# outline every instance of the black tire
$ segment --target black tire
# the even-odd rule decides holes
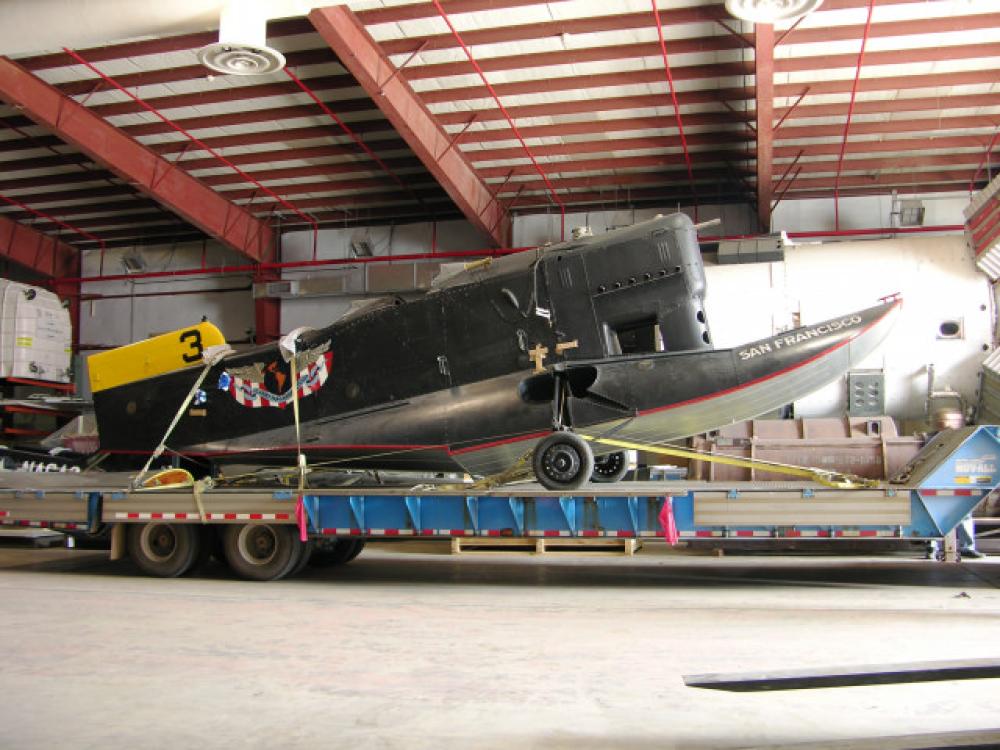
[[[620,451],[594,458],[594,469],[591,476],[591,480],[598,483],[612,483],[620,481],[629,471],[628,455],[626,451]]]
[[[226,559],[231,569],[239,576],[249,580],[268,581],[280,579],[288,574],[300,561],[304,546],[298,536],[298,528],[292,525],[260,524],[226,525],[223,531],[223,545]]]
[[[301,545],[301,554],[298,561],[288,575],[290,576],[294,576],[300,573],[309,563],[315,548],[314,540],[310,539],[305,543]]]
[[[127,533],[127,545],[130,556],[139,568],[148,574],[160,577],[178,577],[190,571],[199,559],[202,538],[199,527],[193,525],[153,522],[153,523],[129,525]]]
[[[533,469],[536,477],[543,486],[551,490],[570,490],[579,488],[590,478],[594,470],[594,456],[588,443],[578,436],[570,432],[562,431],[553,433],[544,439],[536,446],[533,456]]]
[[[348,553],[344,562],[345,564],[350,562],[359,556],[364,549],[366,544],[366,540],[355,540],[354,542],[353,549]]]
[[[344,539],[325,540],[318,540],[311,559],[311,564],[318,567],[331,567],[346,564],[359,555],[365,546],[364,540]]]

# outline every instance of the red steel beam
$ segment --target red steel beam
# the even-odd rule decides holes
[[[563,145],[558,153],[582,153],[647,148],[667,148],[681,145],[679,139],[669,136],[654,140],[625,138],[627,129],[659,129],[672,127],[668,117],[656,118],[635,118],[576,123],[521,129],[525,136],[535,138],[559,134],[560,127],[573,134],[597,134],[603,137],[600,141]],[[989,116],[958,117],[853,123],[851,133],[856,134],[898,135],[908,132],[927,134],[938,130],[964,130],[977,129],[993,133],[996,120]],[[259,180],[276,180],[320,174],[351,174],[374,171],[372,162],[339,161],[310,167],[255,170],[249,173]],[[886,143],[891,143],[901,151],[938,147],[955,147],[984,148],[988,137],[963,143],[951,136],[945,139],[904,139],[888,141],[854,141],[851,148],[858,153],[887,151]],[[246,164],[263,163],[296,158],[315,158],[330,155],[335,158],[348,151],[337,146],[321,146],[309,148],[247,153],[230,157],[234,163]],[[0,190],[12,190],[101,180],[99,173],[66,172],[0,181]],[[835,125],[787,126],[779,131],[779,141],[842,135],[843,127]],[[687,137],[688,146],[725,145],[725,133],[694,133]],[[516,157],[516,150],[509,151],[500,150],[470,151],[466,157],[474,162]],[[44,166],[30,159],[3,162],[9,173]],[[188,159],[180,162],[180,166],[188,170],[213,168],[215,162],[210,159]],[[240,184],[242,178],[230,175],[214,175],[201,180],[210,185]],[[420,162],[412,158],[385,160],[396,170],[410,170],[419,166]],[[821,143],[804,146],[807,156],[822,153],[833,153]],[[688,120],[700,124],[718,123],[719,115],[708,117],[696,115]],[[613,140],[606,139],[611,133],[621,133],[623,137]],[[468,141],[482,142],[478,137],[466,134]],[[125,193],[128,189],[119,185],[113,192]],[[539,153],[551,147],[537,146],[532,148]],[[856,103],[855,115],[861,111],[861,103]],[[940,103],[947,109],[948,102],[944,100]],[[102,195],[111,195],[106,187]],[[497,138],[494,130],[488,137]]]
[[[196,49],[219,40],[217,30],[107,46],[84,50],[89,60],[106,61]],[[418,3],[356,11],[363,24],[368,25],[399,22],[436,16],[436,11],[431,7]],[[452,13],[466,13],[518,7],[538,4],[538,0],[449,0],[449,7]],[[312,33],[313,28],[304,18],[270,21],[267,30],[269,39]],[[71,64],[63,54],[55,53],[26,58],[22,61],[29,70],[39,70],[65,66]]]
[[[1000,127],[994,133],[986,150],[977,166],[977,169],[970,180],[968,189],[970,193],[974,190],[974,186],[975,182],[983,168],[987,163],[1000,134]],[[989,172],[987,175],[987,180],[989,180]]]
[[[114,60],[196,49],[218,40],[217,32],[211,31],[101,47],[85,50],[87,58],[98,61]],[[518,28],[516,39],[534,38],[534,34],[541,36],[553,36],[565,33],[587,33],[625,29],[645,28],[644,14],[613,14],[595,19],[569,19],[551,24],[539,24]],[[356,11],[359,18],[366,26],[435,17],[437,12],[430,3],[410,3],[402,5]],[[537,0],[448,0],[448,10],[453,14],[505,9],[538,4]],[[692,22],[712,21],[718,18],[729,18],[720,3],[713,8],[695,12],[667,11],[666,21],[670,25]],[[268,26],[268,38],[277,38],[308,33],[313,30],[302,18],[270,22]],[[71,64],[63,53],[56,53],[29,57],[21,60],[22,65],[32,71],[62,67]],[[832,10],[864,7],[864,0],[827,0],[823,10]],[[420,37],[396,41],[399,47],[393,54],[410,52],[407,42],[417,47]],[[883,5],[912,3],[912,0],[882,0]]]
[[[486,72],[528,69],[585,62],[657,56],[659,51],[655,42],[622,45],[605,45],[550,52],[491,57],[479,62]],[[872,29],[871,36],[897,36],[933,34],[948,31],[993,29],[1000,25],[1000,13],[880,23]],[[895,50],[872,53],[871,64],[885,64],[996,56],[993,43]],[[154,102],[159,108],[226,101],[238,98],[257,98],[295,93],[287,83],[277,82],[222,89],[210,90],[162,98],[174,100],[175,104]],[[147,71],[120,76],[118,81],[127,88],[197,79],[206,76],[203,66],[185,66]],[[675,53],[707,52],[741,48],[742,41],[720,36],[673,39],[670,46]],[[854,67],[851,55],[793,57],[777,61],[778,72],[818,69],[839,66]],[[796,42],[807,43],[852,39],[860,36],[863,27],[851,25],[796,30]],[[404,71],[408,81],[467,74],[470,70],[465,62],[414,64]],[[336,62],[328,48],[291,52],[286,56],[290,67]],[[326,75],[305,81],[314,89],[354,87],[353,78],[343,75]],[[62,92],[71,95],[93,93],[93,79],[82,79],[56,85]],[[129,103],[117,103],[106,107],[116,114],[134,110]],[[420,36],[399,41],[408,46],[423,47]],[[85,53],[88,58],[105,59],[105,55],[95,50]],[[538,34],[534,26],[523,30],[528,35]],[[607,17],[612,27],[621,16]],[[636,23],[638,15],[629,14],[630,23]],[[27,64],[32,58],[20,62],[31,70]],[[347,106],[360,106],[360,100]],[[273,32],[269,36],[282,36]]]
[[[866,55],[866,65],[870,67],[882,65],[897,65],[947,61],[970,60],[1000,56],[1000,43],[983,43],[981,44],[941,45],[912,49],[898,49],[879,51],[869,51]],[[839,68],[853,68],[858,56],[849,54],[829,55],[819,55],[783,58],[776,61],[776,72],[781,73],[806,72],[831,70]]]
[[[449,148],[451,137],[437,122],[402,75],[388,80],[395,68],[353,13],[346,8],[338,6],[313,10],[309,16],[310,21],[367,93],[371,96],[392,124],[472,224],[485,233],[501,248],[509,244],[510,219],[458,148]]]
[[[774,29],[772,24],[755,24],[756,143],[757,214],[759,232],[766,233],[770,231],[773,187],[774,109]]]
[[[556,51],[494,56],[481,60],[482,69],[487,72],[533,69],[550,66],[556,66],[660,56],[661,52],[657,42],[636,43],[579,47]],[[746,45],[742,41],[721,36],[699,36],[671,39],[671,54],[687,54],[737,50],[743,49]],[[414,64],[406,70],[405,74],[409,81],[440,78],[470,74],[469,66],[461,61],[424,64]]]
[[[587,159],[552,162],[549,166],[550,177],[614,170],[620,177],[623,185],[634,180],[631,174],[643,174],[623,170],[668,169],[685,165],[684,155],[675,153],[645,156]],[[843,171],[890,171],[906,168],[926,170],[932,167],[953,168],[966,165],[970,170],[982,165],[981,150],[937,156],[898,156],[887,158],[865,158],[857,150],[853,156],[845,156],[842,166]],[[75,221],[75,228],[90,228],[140,223],[164,223],[164,214],[112,214],[114,215]],[[322,191],[355,191],[378,189],[382,184],[376,178],[312,183],[304,184],[300,189],[307,192]],[[479,174],[485,179],[501,177],[507,179],[536,174],[530,164],[511,167],[502,166],[479,168]],[[253,172],[261,180],[328,174],[323,166]],[[702,153],[701,166],[746,160],[746,154],[713,150]],[[803,174],[835,173],[837,166],[837,159],[812,160],[802,163]],[[90,213],[138,209],[146,207],[127,204],[95,204],[86,210]],[[220,175],[207,180],[211,184],[225,185],[239,182],[239,177]],[[794,161],[787,165],[786,174],[795,167],[806,149],[800,146],[794,155]],[[909,147],[914,154],[920,152],[923,141],[916,141]],[[62,196],[87,198],[87,190]],[[380,192],[385,201],[398,196]],[[782,180],[774,181],[773,189],[778,190]],[[836,146],[831,144],[836,157]],[[1,190],[6,183],[0,183]]]
[[[495,85],[499,95],[565,91],[603,86],[623,86],[660,82],[663,74],[654,70],[581,77],[564,77]],[[858,91],[871,92],[995,83],[995,70],[984,70],[913,76],[866,78],[859,82]],[[310,107],[304,106],[267,108],[210,117],[178,118],[177,123],[189,129],[261,124],[284,118],[310,116]],[[212,147],[255,144],[329,136],[329,131],[316,127],[306,127],[277,132],[249,133],[205,139]],[[753,91],[746,89],[718,89],[712,88],[679,93],[678,100],[682,104],[751,98]],[[481,86],[423,92],[420,98],[426,103],[482,99]],[[398,141],[384,141],[397,135],[382,121],[352,122],[353,129],[366,133],[367,139],[380,138],[380,151],[397,147]],[[807,84],[812,95],[849,93],[854,85],[850,79],[828,81],[815,81]],[[124,132],[137,137],[167,133],[171,130],[163,123],[145,123],[121,127]],[[780,84],[775,87],[775,97],[795,97],[802,93],[804,84]],[[537,105],[545,108],[511,108],[511,115],[515,117],[543,116],[549,113],[547,105]],[[503,117],[497,109],[477,110],[477,120],[494,120]],[[26,148],[21,141],[2,141],[0,151],[6,152]],[[176,142],[152,146],[159,153],[169,153],[182,147]],[[629,103],[615,97],[611,102],[612,108],[629,107]],[[858,104],[874,112],[878,102]],[[591,100],[595,109],[601,110],[601,100]],[[675,69],[675,79],[685,71],[684,67]],[[886,104],[890,108],[905,107],[905,99],[902,104]],[[58,144],[56,140],[40,137],[47,144]],[[456,122],[465,122],[469,116],[463,113]],[[717,69],[715,75],[730,75]],[[752,72],[745,66],[740,74]],[[560,105],[550,105],[557,113]],[[446,114],[440,121],[450,122]]]
[[[0,57],[0,98],[21,109],[38,124],[56,133],[60,138],[76,147],[207,234],[254,260],[270,260],[274,251],[274,232],[270,227],[154,153],[10,60]]]
[[[44,277],[51,278],[68,276],[74,273],[77,265],[77,253],[73,247],[58,238],[44,234],[33,228],[12,220],[0,213],[0,255]]]
[[[474,45],[522,42],[531,39],[558,37],[567,34],[584,34],[620,30],[649,29],[649,13],[628,13],[578,18],[571,18],[531,24],[514,24],[471,30],[462,35],[466,45]],[[705,6],[663,10],[663,22],[665,26],[671,27],[683,24],[711,22],[729,17],[722,4]],[[426,50],[436,50],[460,47],[449,32],[417,38],[399,39],[383,42],[381,46],[385,54],[406,54],[418,44],[427,41]]]
[[[261,99],[265,97],[293,95],[298,89],[292,84],[279,82],[170,95],[146,99],[147,103],[159,109]],[[1000,43],[984,43],[874,52],[868,54],[867,65],[898,64],[992,57],[1000,56]],[[596,57],[604,59],[621,59],[625,57],[660,55],[660,50],[655,43],[642,45],[603,46],[598,48],[566,51],[544,54],[561,56],[559,61],[538,55],[515,56],[523,61],[518,68],[511,61],[510,69],[536,69],[547,64],[573,64]],[[811,56],[779,59],[775,62],[776,72],[796,72],[854,66],[857,57],[845,54],[833,56]],[[302,79],[313,90],[348,90],[355,87],[351,76],[341,75]],[[133,101],[96,105],[90,109],[104,117],[140,112],[143,108]],[[338,112],[362,112],[376,109],[369,98],[341,99],[337,103]],[[57,86],[64,94],[92,93],[93,78]],[[417,67],[407,76],[409,80],[431,76],[431,68],[440,68],[443,64]],[[128,87],[131,81],[151,83],[143,78],[144,72],[120,77],[119,84]],[[489,58],[481,63],[484,70],[509,68],[497,66],[497,58]],[[196,65],[188,76],[178,76],[179,81],[200,77],[194,71],[200,70]],[[503,117],[496,110],[489,111],[482,119],[497,119]],[[685,92],[688,97],[692,94],[712,94],[717,101],[718,94],[707,92]],[[671,44],[675,54],[686,50],[674,48],[678,45],[672,40]],[[461,66],[465,63],[448,63],[449,66]],[[725,40],[726,36],[706,39]],[[449,120],[443,117],[442,124],[449,124]],[[514,114],[519,117],[530,114]]]
[[[986,115],[971,116],[912,118],[913,119],[852,123],[851,134],[901,134],[906,132],[931,133],[938,131],[980,129],[991,133],[996,126],[996,116]],[[672,117],[668,115],[658,117],[606,119],[520,128],[525,138],[540,138],[562,134],[602,136],[605,143],[609,134],[640,130],[675,128]],[[785,125],[777,135],[777,140],[843,136],[843,125]],[[498,136],[496,130],[486,132],[472,131],[463,136],[462,143],[486,143],[498,140],[508,140]],[[686,123],[692,121],[701,126],[726,125],[726,117],[714,114],[685,118]],[[724,131],[706,131],[685,136],[688,143],[696,142],[696,136],[701,137],[704,144],[706,137],[719,137],[725,135]],[[487,160],[478,152],[473,152],[469,155],[478,160]],[[729,115],[728,122],[732,123],[736,119]]]
[[[518,95],[562,92],[584,89],[590,91],[604,87],[632,86],[659,82],[662,78],[661,71],[651,69],[582,76],[557,76],[498,84],[494,86],[501,97]],[[995,83],[995,70],[987,69],[907,76],[893,76],[863,79],[858,91],[893,91],[910,89]],[[739,77],[753,74],[752,65],[743,63],[721,64],[677,67],[673,72],[676,80],[705,80],[704,86],[697,90],[685,93],[697,95],[707,91],[716,91],[719,99],[747,98],[742,89],[719,90],[713,79],[721,77]],[[796,97],[808,86],[811,95],[849,93],[852,87],[852,79],[829,80],[779,84],[775,86],[775,97]],[[475,85],[424,91],[419,97],[427,104],[446,103],[481,99],[481,89]]]
[[[884,122],[852,122],[851,133],[898,136],[908,132],[932,138],[894,138],[851,142],[851,150],[857,155],[891,151],[911,152],[931,148],[944,149],[970,148],[982,151],[995,129],[995,120],[987,115],[974,117],[922,118]],[[643,129],[672,127],[668,116],[657,119],[643,118],[623,121],[621,125],[613,125],[613,120],[565,125],[575,134],[592,133],[602,136],[600,140],[533,146],[531,151],[540,157],[575,155],[644,149],[682,148],[682,144],[677,136],[653,136],[630,138],[618,127],[631,126]],[[354,174],[374,169],[370,162],[355,163],[308,167],[256,170],[252,174],[258,179],[269,181],[313,175]],[[783,127],[775,149],[778,158],[794,157],[800,148],[781,146],[785,140],[842,136],[843,125]],[[127,186],[97,186],[88,191],[62,191],[33,195],[33,202],[48,203],[129,194]],[[99,179],[94,175],[60,174],[16,179],[1,183],[6,190],[63,185]],[[690,149],[731,147],[731,134],[721,132],[692,133],[686,138]],[[468,152],[466,156],[473,163],[517,158],[523,155],[519,147]],[[840,153],[835,143],[814,143],[802,146],[806,157]],[[379,187],[370,177],[358,175],[358,180],[337,181],[337,186],[346,189],[368,189]],[[558,125],[522,129],[522,135],[534,138],[557,134]],[[226,175],[205,177],[206,184],[221,186],[241,184],[241,178]],[[244,155],[246,162],[269,161],[282,157],[280,151]],[[975,129],[983,131],[982,135],[954,136],[932,136],[939,127],[942,131]],[[209,160],[181,161],[182,168],[209,168]],[[407,165],[406,160],[392,160],[393,167],[408,169],[418,163],[411,159]],[[304,149],[287,155],[318,156],[323,152]],[[407,177],[413,181],[423,181],[426,173],[418,172]],[[293,187],[275,186],[282,195]],[[612,133],[620,133],[619,138],[607,139]],[[613,159],[603,165],[615,167]]]

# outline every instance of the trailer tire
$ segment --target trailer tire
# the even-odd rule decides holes
[[[329,567],[346,564],[358,556],[364,548],[365,540],[337,539],[338,540],[323,540],[317,543],[312,556],[311,563],[318,567]]]
[[[599,483],[614,483],[620,481],[629,472],[629,463],[627,451],[619,451],[594,458],[594,468],[591,477],[591,481]]]
[[[178,577],[190,571],[197,563],[202,545],[202,540],[199,528],[193,525],[153,522],[153,523],[129,525],[127,533],[129,555],[139,568],[148,574],[160,577]]]
[[[594,470],[594,456],[589,444],[576,434],[566,431],[559,431],[551,434],[539,442],[534,450],[532,465],[536,478],[546,488],[552,490],[568,490],[577,489],[587,482]]]
[[[355,540],[353,549],[349,552],[344,561],[345,564],[350,562],[359,556],[366,546],[366,540]]]
[[[298,528],[293,525],[263,524],[225,525],[223,532],[223,545],[226,559],[231,569],[239,576],[249,580],[268,581],[280,579],[292,571],[301,558],[303,545],[298,538]]]
[[[306,568],[310,561],[315,549],[315,542],[310,538],[306,543],[301,544],[301,554],[298,561],[288,575],[293,576],[297,575]]]

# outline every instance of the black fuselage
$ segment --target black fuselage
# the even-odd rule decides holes
[[[617,357],[639,352],[704,350],[712,348],[703,308],[704,274],[695,229],[687,216],[676,214],[604,234],[498,260],[463,272],[442,287],[414,301],[382,306],[300,335],[297,349],[327,355],[325,379],[299,398],[302,424],[350,418],[387,410],[396,412],[410,401],[434,392],[464,389],[511,374],[530,376],[537,366]],[[249,437],[289,427],[293,418],[288,397],[292,373],[275,344],[229,356],[210,371],[201,394],[186,411],[168,442],[171,447],[227,445],[225,452],[239,452],[240,437],[257,449],[265,448]],[[150,452],[160,441],[199,372],[195,367],[94,393],[102,450]],[[509,433],[500,414],[476,416],[466,403],[463,418],[491,425],[484,431],[474,424],[451,425],[442,413],[435,429],[426,418],[402,445],[448,445],[460,432],[464,442],[477,433],[484,443]],[[381,443],[360,432],[352,442],[367,446]]]

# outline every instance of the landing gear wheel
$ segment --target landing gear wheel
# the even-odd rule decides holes
[[[560,431],[553,433],[541,441],[534,450],[532,465],[536,477],[543,486],[552,490],[570,490],[579,488],[590,478],[594,470],[594,457],[589,445],[583,439],[571,432]]]
[[[592,481],[600,483],[612,483],[620,481],[629,471],[628,454],[624,451],[620,451],[594,458],[594,468],[591,477]]]
[[[164,523],[130,524],[127,533],[129,555],[139,568],[148,574],[161,577],[179,577],[192,569],[198,560],[201,547],[201,535],[199,526]]]
[[[339,539],[332,541],[325,540],[318,542],[313,554],[311,562],[314,566],[322,567],[342,565],[349,562],[359,555],[366,545],[364,540]]]
[[[233,571],[241,577],[252,580],[267,581],[280,579],[293,570],[301,558],[304,546],[298,538],[298,528],[293,525],[248,524],[225,526],[223,533],[223,543],[226,559]]]

